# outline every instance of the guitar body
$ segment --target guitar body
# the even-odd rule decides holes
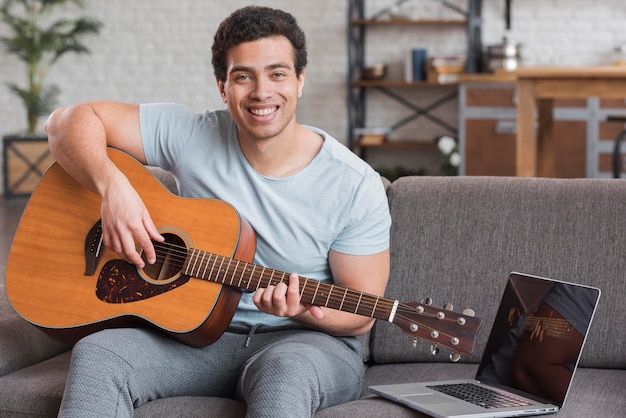
[[[72,343],[91,332],[110,327],[152,325],[184,343],[194,346],[208,345],[220,337],[232,318],[241,294],[239,289],[183,275],[180,269],[182,262],[175,257],[191,248],[199,248],[242,261],[251,262],[255,251],[255,233],[249,224],[229,205],[219,200],[182,198],[169,193],[146,168],[127,154],[110,149],[109,156],[127,176],[144,201],[157,228],[175,248],[182,248],[181,252],[158,259],[157,266],[140,269],[121,260],[119,256],[102,245],[99,223],[101,201],[98,196],[79,184],[57,164],[53,165],[42,178],[26,207],[14,238],[6,267],[6,291],[10,302],[17,313],[55,338]]]

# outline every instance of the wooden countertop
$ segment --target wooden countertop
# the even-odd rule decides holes
[[[497,71],[488,73],[464,74],[460,76],[459,83],[514,83],[520,78],[550,78],[554,79],[563,78],[622,78],[626,77],[626,66],[622,65],[610,65],[608,66],[561,67],[552,66],[540,67],[522,67],[512,71],[497,70]]]
[[[495,72],[485,73],[465,74],[461,74],[459,78],[459,83],[516,83],[517,77],[512,72],[508,71],[499,71]]]
[[[562,78],[626,78],[626,66],[611,65],[613,66],[596,66],[574,67],[522,67],[512,72],[515,77],[520,78],[551,78],[555,79]]]

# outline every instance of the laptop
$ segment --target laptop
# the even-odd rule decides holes
[[[573,378],[601,293],[597,288],[513,272],[509,276],[499,308],[492,328],[475,379],[369,386],[369,391],[382,397],[435,417],[508,417],[556,413],[563,406]]]

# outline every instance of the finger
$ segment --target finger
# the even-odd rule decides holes
[[[137,249],[137,244],[146,251],[146,248],[150,248],[147,250],[152,252],[154,258],[154,249],[151,242],[145,233],[142,238],[136,241],[133,239],[133,235],[124,235],[122,242],[122,257],[128,262],[135,265],[139,268],[143,268],[145,265],[145,263]]]
[[[312,305],[305,305],[309,311],[312,316],[317,319],[321,319],[324,317],[324,313],[321,307],[320,306]]]
[[[283,282],[279,282],[274,288],[272,294],[272,302],[276,305],[286,305],[287,301],[288,285]]]
[[[158,242],[162,242],[166,240],[165,239],[159,232],[149,215],[148,214],[145,220],[144,218],[144,226],[147,232],[151,239]]]
[[[298,306],[300,303],[300,296],[299,281],[299,277],[296,273],[291,273],[288,279],[288,283],[287,298],[289,302],[297,302]]]
[[[149,264],[154,264],[156,261],[156,251],[153,244],[148,235],[145,232],[140,239],[137,239],[137,243],[139,247],[143,253],[143,256],[148,263]],[[127,255],[137,267],[143,268],[145,263],[141,257],[140,252],[139,254],[135,248],[134,254],[127,254]],[[141,265],[135,262],[138,258],[141,262]]]

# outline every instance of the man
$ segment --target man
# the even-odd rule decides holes
[[[256,264],[372,294],[383,295],[388,278],[390,217],[380,176],[324,131],[296,123],[296,105],[304,87],[306,58],[305,37],[292,15],[271,8],[247,7],[234,12],[218,27],[213,46],[213,64],[219,90],[228,110],[197,114],[183,106],[170,104],[87,103],[55,111],[46,125],[52,152],[64,169],[102,198],[102,221],[105,245],[139,268],[145,265],[135,247],[142,247],[149,263],[156,261],[152,241],[163,240],[138,194],[107,156],[106,146],[119,148],[144,163],[160,166],[174,173],[182,196],[215,198],[230,202],[255,229],[257,236]],[[60,413],[61,417],[132,416],[133,408],[155,398],[186,395],[229,397],[246,401],[248,417],[307,417],[317,410],[358,398],[364,377],[360,343],[353,337],[368,331],[374,322],[371,318],[300,303],[298,275],[292,274],[286,282],[243,295],[228,331],[212,345],[197,350],[150,329],[115,329],[98,332],[79,341],[73,351],[72,362]]]

